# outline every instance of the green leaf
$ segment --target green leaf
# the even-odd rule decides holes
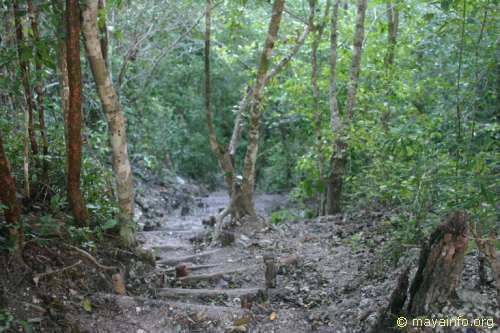
[[[100,227],[104,230],[108,230],[114,228],[117,224],[118,223],[117,220],[113,219],[109,219],[105,224]]]
[[[92,304],[90,299],[88,298],[84,298],[84,300],[82,302],[82,306],[85,311],[90,313],[92,310]]]

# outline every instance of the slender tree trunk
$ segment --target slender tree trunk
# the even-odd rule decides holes
[[[342,181],[343,169],[345,164],[345,160],[342,137],[343,128],[338,107],[337,96],[337,50],[338,28],[338,20],[339,0],[334,0],[332,12],[331,23],[330,48],[330,85],[329,90],[330,98],[330,123],[333,133],[334,138],[333,149],[333,153],[330,161],[331,167],[327,189],[327,200],[325,210],[325,214],[334,214],[339,212],[341,207],[340,200],[342,189]]]
[[[132,175],[130,161],[129,162],[125,120],[118,97],[114,88],[108,72],[101,48],[97,23],[98,4],[98,0],[88,0],[86,3],[87,7],[83,13],[83,31],[85,38],[86,49],[99,96],[108,121],[109,133],[112,152],[112,163],[116,181],[117,188],[118,202],[120,210],[120,236],[125,246],[132,246],[135,242],[135,230],[133,222],[134,199]]]
[[[22,84],[24,91],[28,115],[28,125],[29,139],[31,146],[31,150],[35,158],[38,154],[38,148],[35,135],[33,115],[33,97],[30,82],[30,78],[29,63],[23,59],[23,46],[24,44],[23,27],[21,20],[20,11],[18,4],[18,0],[14,0],[12,3],[14,15],[15,28],[17,41],[17,48],[22,79]]]
[[[388,32],[388,46],[385,57],[384,62],[387,67],[393,65],[395,56],[395,50],[397,43],[397,38],[399,26],[399,11],[394,3],[387,3],[387,11],[386,16],[387,14]]]
[[[57,58],[57,73],[59,85],[59,93],[61,100],[61,109],[63,113],[64,125],[64,130],[66,145],[69,146],[68,141],[68,125],[69,103],[69,83],[68,78],[67,59],[66,44],[63,38],[58,41]]]
[[[321,131],[322,117],[320,106],[320,93],[318,85],[318,50],[326,24],[331,4],[331,0],[327,0],[325,8],[325,13],[323,19],[318,26],[312,29],[315,33],[311,48],[311,81],[313,100],[314,122],[313,126],[315,131],[315,150],[317,157],[317,161],[319,172],[319,179],[322,190],[324,187],[325,180],[324,169],[324,159],[322,154],[323,140]],[[325,191],[319,191],[318,202],[318,215],[321,216],[325,214],[326,195]],[[308,23],[312,27],[314,26],[314,22],[312,21]]]
[[[204,105],[210,146],[219,163],[220,167],[224,173],[224,177],[230,196],[231,196],[235,174],[234,164],[227,150],[218,143],[214,122],[214,114],[211,105],[211,75],[210,66],[211,32],[211,13],[213,5],[211,0],[207,0],[207,7],[205,13],[205,27],[204,50]],[[237,122],[241,122],[238,115],[236,121]]]
[[[358,0],[357,5],[357,11],[355,31],[353,46],[353,53],[351,69],[350,82],[348,89],[347,109],[347,113],[350,119],[352,119],[355,106],[356,106],[356,98],[359,79],[361,65],[361,61],[362,49],[364,38],[364,28],[365,18],[367,6],[367,0]]]
[[[338,0],[335,1],[332,18],[331,53],[330,103],[331,113],[331,124],[334,135],[333,154],[331,160],[330,180],[328,185],[327,194],[327,214],[333,214],[341,212],[341,201],[343,182],[343,177],[347,160],[346,154],[348,146],[344,136],[344,132],[353,116],[353,111],[355,107],[357,90],[360,71],[362,47],[364,38],[364,24],[367,5],[367,0],[358,0],[357,7],[357,11],[356,24],[353,45],[353,53],[346,111],[348,118],[347,122],[341,120],[337,104],[336,79],[337,37],[337,32]]]
[[[66,145],[66,147],[69,147],[68,138],[68,126],[69,94],[69,87],[67,63],[66,43],[64,33],[60,33],[65,31],[65,24],[66,20],[64,4],[57,0],[52,0],[52,4],[55,12],[58,17],[58,24],[59,32],[57,35],[58,40],[57,43],[57,75],[59,86],[59,95],[61,99],[61,110],[63,114],[64,126],[64,134]]]
[[[0,203],[7,207],[3,209],[6,221],[8,224],[8,233],[9,239],[14,246],[14,253],[17,258],[22,258],[22,251],[24,239],[23,225],[20,220],[21,208],[16,197],[16,188],[15,181],[11,174],[9,165],[3,146],[2,138],[0,133],[0,188],[2,189],[0,192]]]
[[[24,148],[24,161],[23,166],[25,186],[25,196],[30,199],[31,195],[31,182],[29,170],[30,144],[31,146],[31,150],[34,156],[36,156],[38,152],[34,131],[33,116],[33,102],[29,77],[29,64],[24,60],[22,54],[24,41],[23,32],[23,28],[19,11],[18,1],[14,0],[12,4],[14,20],[18,57],[21,75],[21,80],[24,92],[25,108],[24,107],[25,125]]]
[[[285,2],[284,0],[275,0],[273,4],[272,13],[267,36],[261,56],[251,102],[250,107],[250,125],[248,135],[248,144],[244,164],[244,177],[241,189],[241,196],[236,209],[240,212],[240,215],[248,215],[252,217],[256,216],[255,209],[253,203],[253,194],[255,182],[255,168],[258,150],[258,144],[260,133],[262,110],[263,92],[270,62],[272,57],[272,53],[279,30]]]
[[[44,108],[44,95],[43,82],[41,77],[39,77],[35,85],[34,89],[36,93],[37,101],[37,106],[39,121],[39,128],[42,150],[41,175],[41,181],[44,186],[48,188],[49,183],[48,166],[46,158],[48,155],[48,142],[46,134]],[[31,21],[31,25],[35,44],[39,41],[38,18],[38,9],[33,4],[33,0],[28,0],[28,11]],[[40,74],[42,72],[41,57],[40,53],[37,49],[35,60],[35,66],[36,72]]]
[[[394,3],[387,3],[387,13],[388,39],[388,45],[386,53],[384,60],[386,75],[386,84],[387,88],[386,92],[387,106],[386,110],[382,113],[382,123],[384,131],[388,132],[388,123],[390,118],[391,110],[391,99],[394,94],[392,87],[392,82],[393,72],[395,53],[397,42],[397,37],[399,25],[399,11]]]
[[[218,143],[216,137],[212,111],[205,105],[210,144],[213,151],[225,176],[231,198],[229,207],[220,215],[219,220],[221,220],[230,213],[235,220],[250,215],[255,217],[255,211],[252,200],[255,177],[255,167],[260,129],[261,106],[263,90],[267,83],[277,75],[287,66],[303,45],[310,31],[311,27],[307,25],[290,52],[279,61],[273,68],[269,69],[270,58],[279,27],[284,6],[284,0],[276,0],[273,4],[273,12],[265,45],[258,71],[256,82],[253,89],[247,89],[239,105],[229,146],[227,149]],[[242,115],[249,105],[251,110],[250,136],[252,141],[247,150],[244,164],[243,177],[237,177],[234,158],[242,130]],[[314,10],[315,0],[310,0],[310,16],[314,17]],[[210,25],[206,29],[205,41],[210,40]],[[209,49],[205,48],[205,55],[209,54]],[[205,78],[209,77],[209,73],[205,72]]]
[[[108,56],[109,41],[106,17],[100,17],[103,21],[99,23],[100,40],[103,57],[107,67],[109,67]],[[106,0],[98,0],[98,10],[105,10],[106,8]]]
[[[66,4],[67,38],[67,63],[69,86],[68,130],[68,199],[74,218],[79,225],[84,226],[88,225],[88,215],[80,187],[82,148],[81,130],[82,118],[81,108],[82,106],[82,83],[80,57],[80,17],[78,0],[67,0]]]

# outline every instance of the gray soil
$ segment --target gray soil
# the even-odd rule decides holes
[[[128,296],[101,294],[91,296],[94,311],[75,315],[73,319],[83,332],[163,332],[280,332],[284,333],[305,332],[367,332],[375,322],[379,311],[385,307],[401,269],[409,265],[415,268],[419,249],[409,249],[396,265],[390,266],[386,254],[389,242],[383,229],[384,222],[390,218],[390,212],[361,211],[355,214],[338,215],[309,220],[289,221],[276,226],[262,222],[257,225],[236,227],[236,241],[228,247],[211,246],[210,237],[213,228],[202,225],[202,220],[215,215],[229,203],[225,191],[209,193],[201,190],[193,191],[198,197],[180,199],[172,205],[172,190],[159,186],[143,190],[138,196],[141,208],[136,217],[147,231],[141,231],[138,236],[143,248],[153,251],[156,258],[156,269],[143,273],[138,262],[136,271],[132,270],[127,278],[128,290],[138,290]],[[441,314],[433,314],[432,318],[448,318],[460,315],[469,318],[491,318],[496,322],[493,328],[447,328],[445,332],[499,332],[500,310],[496,305],[494,287],[488,284],[479,286],[477,270],[478,262],[476,252],[467,255],[457,300],[447,306]],[[298,263],[280,268],[277,280],[277,289],[265,290],[263,257],[267,253],[282,259],[297,255]],[[264,220],[272,212],[288,205],[287,196],[260,194],[254,199],[260,215]],[[181,280],[175,278],[175,264],[184,263],[190,270],[190,278]],[[242,308],[241,303],[249,295],[256,296],[250,309]],[[437,328],[420,332],[438,332]],[[181,187],[175,193],[185,194]],[[162,190],[167,198],[162,200]]]

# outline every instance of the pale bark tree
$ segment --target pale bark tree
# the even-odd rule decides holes
[[[10,241],[14,247],[13,253],[17,258],[22,260],[22,252],[24,237],[23,226],[20,219],[21,209],[16,197],[16,188],[15,181],[11,174],[10,167],[5,153],[1,133],[0,135],[0,188],[2,189],[0,192],[0,202],[4,207],[0,211],[4,213],[5,219],[8,224],[8,236]]]
[[[82,124],[82,84],[80,54],[80,14],[78,0],[67,0],[66,5],[66,14],[67,36],[66,40],[67,56],[67,66],[69,86],[68,127],[68,146],[67,150],[68,156],[68,201],[74,217],[77,223],[82,226],[88,225],[88,213],[84,201],[80,186],[82,150],[81,128]]]
[[[364,24],[367,5],[367,0],[358,0],[357,7],[356,23],[354,37],[351,70],[346,109],[344,120],[340,116],[337,99],[336,77],[337,53],[337,37],[338,31],[337,26],[339,1],[335,0],[333,8],[331,34],[331,54],[330,95],[331,125],[334,137],[333,148],[333,153],[331,159],[331,167],[327,192],[327,201],[326,214],[334,214],[340,212],[341,208],[341,200],[343,181],[343,177],[347,160],[346,151],[348,147],[345,138],[345,130],[350,124],[356,103],[356,96],[360,71],[362,47],[364,38]]]
[[[86,3],[86,8],[83,13],[83,30],[86,48],[89,61],[98,93],[107,118],[108,123],[110,143],[112,152],[112,163],[114,174],[116,181],[116,189],[120,213],[119,217],[120,235],[122,242],[127,246],[131,246],[135,244],[135,228],[133,222],[134,199],[133,182],[131,167],[128,155],[128,151],[125,118],[116,92],[113,86],[103,55],[97,22],[98,14],[98,0],[88,0]]]

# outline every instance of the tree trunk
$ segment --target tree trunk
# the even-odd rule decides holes
[[[66,44],[63,36],[59,36],[58,44],[57,49],[57,74],[59,86],[59,93],[61,100],[61,109],[63,114],[64,124],[64,134],[66,145],[69,148],[68,133],[68,125],[69,103],[69,82],[68,78],[67,57]],[[61,15],[61,22],[65,22],[64,8]]]
[[[16,188],[15,181],[11,174],[9,165],[3,146],[3,142],[0,134],[0,188],[2,189],[0,192],[0,203],[7,207],[0,210],[4,213],[6,222],[8,223],[8,234],[10,242],[14,245],[14,255],[18,258],[22,258],[22,250],[24,239],[23,225],[20,220],[21,208],[16,197]]]
[[[322,189],[319,193],[318,198],[318,215],[321,216],[325,214],[326,194],[324,190],[325,186],[323,186],[325,182],[324,171],[324,159],[322,153],[323,142],[321,131],[322,118],[320,106],[320,93],[318,85],[318,50],[325,28],[331,4],[331,0],[327,0],[324,17],[318,26],[314,27],[314,21],[309,22],[309,26],[314,28],[311,28],[315,33],[311,48],[311,81],[313,100],[314,119],[315,141],[315,150],[317,157],[317,161],[319,173],[319,181]]]
[[[14,0],[12,3],[14,15],[15,28],[17,41],[17,48],[22,79],[21,80],[24,92],[26,103],[28,118],[28,127],[29,139],[31,146],[31,150],[35,158],[38,154],[38,148],[35,135],[33,116],[33,99],[30,81],[29,63],[25,60],[23,60],[23,48],[24,44],[23,27],[20,15],[20,10],[18,4],[18,0]]]
[[[101,49],[104,61],[106,65],[106,67],[109,67],[108,56],[109,39],[107,25],[106,18],[105,16],[99,18],[103,20],[103,21],[99,23],[99,30],[101,37],[100,39]],[[98,0],[98,10],[106,10],[106,0]]]
[[[101,48],[97,23],[98,0],[88,0],[86,9],[83,13],[83,31],[85,38],[86,49],[99,96],[106,114],[108,122],[110,140],[112,151],[112,164],[116,180],[118,200],[120,211],[119,222],[120,220],[120,236],[125,246],[132,246],[135,242],[135,234],[133,222],[134,197],[133,190],[133,182],[130,162],[128,156],[127,137],[126,132],[125,119],[119,101],[108,72]]]
[[[386,53],[384,60],[386,75],[386,85],[387,89],[386,91],[387,107],[382,114],[382,124],[385,132],[389,131],[388,130],[388,123],[390,119],[391,109],[391,98],[394,94],[392,87],[392,82],[393,72],[395,53],[397,42],[397,36],[399,25],[399,11],[394,3],[387,3],[387,15],[388,37],[388,45]]]
[[[229,146],[227,149],[218,143],[213,122],[213,114],[211,110],[210,100],[205,99],[205,111],[207,115],[207,123],[210,145],[224,174],[231,198],[230,205],[219,217],[219,221],[229,214],[234,218],[239,219],[245,216],[256,216],[253,204],[253,190],[255,183],[255,167],[260,129],[261,106],[263,90],[267,83],[283,70],[290,62],[294,55],[298,52],[308,36],[311,26],[307,25],[289,54],[282,58],[280,62],[269,70],[269,65],[284,6],[284,0],[275,0],[273,7],[273,12],[265,45],[258,70],[256,82],[253,89],[247,89],[239,105]],[[238,142],[241,136],[242,124],[242,115],[248,106],[250,103],[251,113],[250,135],[251,140],[246,153],[242,180],[236,174],[236,169],[234,160]],[[214,6],[207,8],[206,14],[205,45],[205,89],[209,89],[205,94],[205,98],[210,97],[209,66],[210,42],[210,9]],[[310,0],[310,17],[314,17],[315,0]],[[212,1],[207,2],[209,7]]]
[[[337,104],[336,77],[337,39],[337,31],[338,1],[336,0],[334,6],[332,18],[331,53],[330,103],[331,113],[331,123],[334,136],[334,141],[333,154],[331,160],[330,178],[327,191],[327,214],[333,214],[341,212],[341,204],[340,202],[342,194],[343,177],[347,160],[346,154],[348,147],[344,137],[344,131],[348,126],[352,117],[356,102],[356,98],[360,69],[362,48],[364,36],[364,24],[367,5],[367,0],[358,0],[357,7],[356,25],[353,43],[353,53],[346,111],[348,118],[348,122],[342,122]]]
[[[82,104],[82,96],[80,54],[80,17],[78,0],[67,0],[66,4],[67,36],[67,63],[69,86],[68,130],[68,200],[74,217],[78,225],[84,226],[88,225],[88,215],[80,187],[81,164],[82,152],[81,128],[82,118],[81,108]]]
[[[399,26],[399,11],[394,3],[387,3],[387,11],[388,33],[388,46],[384,62],[386,66],[391,66],[394,62],[395,53],[395,49],[397,42],[397,37]]]
[[[282,14],[284,9],[284,0],[275,0],[273,4],[272,15],[269,25],[267,36],[261,56],[251,102],[250,107],[250,125],[248,133],[248,144],[244,162],[244,176],[241,191],[241,199],[242,207],[234,206],[234,210],[244,210],[240,213],[253,217],[257,217],[252,200],[255,182],[255,168],[257,157],[261,123],[262,109],[263,92],[273,49],[275,44],[280,26]]]
[[[464,258],[468,243],[467,223],[466,222],[467,217],[464,211],[458,210],[453,212],[449,215],[445,224],[441,224],[431,235],[428,241],[423,248],[420,255],[419,266],[410,289],[410,300],[408,308],[410,317],[416,317],[422,315],[427,314],[432,310],[438,310],[454,294],[460,278],[463,268]]]
[[[327,214],[334,214],[339,212],[341,207],[340,200],[342,185],[342,178],[345,161],[341,153],[343,152],[342,146],[342,124],[338,107],[337,96],[337,50],[338,28],[338,20],[339,0],[334,0],[332,11],[331,24],[330,47],[330,75],[329,90],[330,112],[330,124],[334,137],[334,147],[332,156],[330,162],[330,169],[329,180],[327,186],[327,194],[325,212]]]
[[[358,85],[361,63],[362,48],[364,39],[364,28],[365,18],[367,6],[367,0],[358,0],[357,7],[357,11],[355,32],[353,44],[353,55],[352,59],[351,72],[350,83],[348,89],[347,109],[347,113],[350,119],[352,119],[355,106],[356,106],[356,97]]]
[[[39,129],[41,140],[42,150],[41,173],[41,184],[47,189],[49,185],[48,165],[47,161],[48,151],[48,143],[45,126],[44,103],[44,95],[43,82],[41,77],[39,77],[34,88],[37,96],[37,106],[39,121]],[[33,4],[33,0],[28,0],[28,11],[31,21],[31,25],[35,44],[39,41],[38,18],[38,9]],[[41,58],[40,60],[41,54],[37,49],[35,60],[35,68],[39,76],[42,71]]]
[[[205,14],[205,27],[204,50],[204,105],[210,146],[219,163],[220,167],[224,173],[224,177],[230,196],[233,184],[233,180],[235,175],[234,164],[229,155],[228,151],[218,143],[214,123],[214,115],[211,106],[211,83],[210,60],[211,28],[211,18],[212,2],[211,0],[207,0],[207,6]],[[237,116],[236,121],[241,121]]]

